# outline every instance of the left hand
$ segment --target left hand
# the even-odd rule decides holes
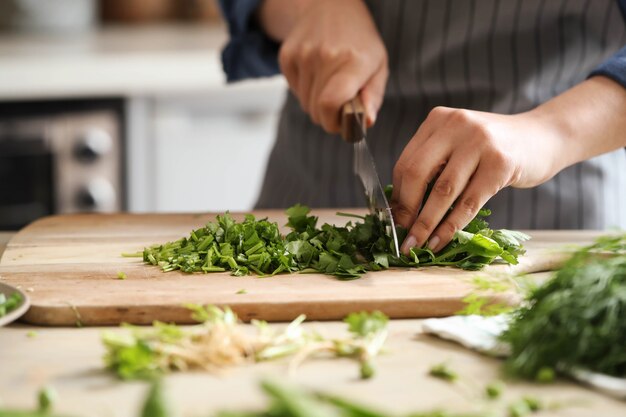
[[[557,129],[543,117],[532,112],[515,115],[504,115],[442,107],[433,109],[405,148],[394,169],[393,176],[393,193],[391,204],[397,223],[410,230],[402,246],[402,252],[407,254],[411,247],[421,247],[427,242],[430,249],[437,253],[453,238],[455,232],[465,227],[489,199],[504,187],[511,186],[524,188],[538,185],[548,180],[564,167],[557,161],[566,160],[560,153],[567,149],[564,139]],[[429,197],[420,211],[427,186],[431,180],[435,180]],[[446,214],[452,205],[454,210]]]

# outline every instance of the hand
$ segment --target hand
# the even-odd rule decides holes
[[[433,109],[404,150],[394,169],[393,176],[394,189],[391,203],[397,223],[410,230],[401,249],[406,255],[411,247],[421,247],[427,242],[430,249],[436,252],[442,249],[451,239],[456,231],[465,227],[483,205],[502,188],[509,186],[524,188],[536,186],[548,180],[561,170],[576,163],[607,152],[626,147],[626,118],[623,113],[626,106],[626,88],[605,76],[594,76],[528,112],[515,115],[501,115],[475,111],[440,107]],[[422,208],[422,203],[428,183],[435,180],[429,197]],[[446,214],[452,205],[454,210]]]
[[[467,110],[438,107],[432,111],[405,148],[394,169],[393,176],[394,189],[391,204],[397,223],[410,230],[402,246],[402,252],[408,254],[411,247],[421,247],[427,242],[430,249],[437,253],[453,238],[455,232],[466,226],[489,199],[505,186],[532,187],[548,180],[564,167],[558,161],[568,160],[560,153],[566,148],[560,131],[538,114],[532,112],[515,115],[501,115]],[[427,186],[434,179],[434,184],[427,200],[420,211]],[[452,205],[454,210],[446,214]]]
[[[368,125],[372,125],[382,102],[388,74],[387,53],[369,12],[362,0],[315,0],[303,9],[286,35],[279,54],[279,60],[282,71],[305,112],[309,113],[313,122],[322,126],[328,133],[337,133],[340,129],[340,113],[342,105],[360,93],[365,107]]]

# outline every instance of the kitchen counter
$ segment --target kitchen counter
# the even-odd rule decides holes
[[[158,96],[172,93],[179,94],[191,93],[196,94],[211,92],[225,85],[225,77],[221,68],[220,52],[227,39],[226,27],[222,24],[215,23],[202,25],[175,24],[136,27],[124,26],[106,26],[86,33],[64,34],[0,34],[0,101],[53,98],[117,97]],[[270,88],[284,85],[282,77],[267,80]]]
[[[474,353],[450,343],[420,333],[421,320],[393,320],[389,326],[390,334],[385,353],[376,360],[377,375],[366,382],[358,379],[358,366],[351,361],[317,359],[306,362],[290,377],[287,371],[288,359],[233,369],[219,376],[198,372],[172,374],[165,379],[168,394],[182,416],[200,416],[219,409],[247,409],[263,405],[263,397],[257,388],[259,379],[269,376],[361,400],[379,407],[400,412],[427,410],[437,408],[460,411],[478,409],[483,386],[499,377],[501,361]],[[144,382],[121,382],[102,369],[103,348],[100,342],[100,333],[111,328],[46,328],[15,324],[0,330],[0,396],[4,407],[34,407],[37,389],[45,385],[53,386],[60,395],[55,410],[71,415],[81,416],[136,417],[146,388]],[[508,383],[502,400],[487,405],[492,409],[501,410],[509,403],[525,395],[535,396],[550,404],[559,404],[565,408],[544,412],[540,416],[586,416],[593,415],[612,416],[625,415],[626,405],[567,381],[562,380],[550,385]],[[429,367],[443,361],[460,374],[460,382],[454,386],[427,376]],[[307,323],[327,335],[343,334],[345,327],[343,322]],[[12,234],[0,232],[0,255]]]
[[[120,119],[126,171],[124,184],[115,184],[115,188],[126,189],[126,209],[137,212],[250,210],[256,200],[274,139],[279,111],[285,98],[286,82],[282,76],[250,80],[227,85],[220,58],[221,50],[227,39],[226,27],[221,23],[203,24],[168,24],[132,26],[106,26],[83,33],[54,35],[48,34],[0,33],[0,104],[6,108],[16,107],[26,114],[15,119],[20,127],[32,117],[43,118],[54,125],[60,123],[54,115],[76,119],[82,107],[101,106],[102,99],[113,98],[123,103],[123,114]],[[218,176],[231,168],[233,151],[237,153],[241,165],[248,169],[233,171],[229,177],[214,185],[213,193],[196,193],[208,177]],[[207,155],[220,155],[207,165]],[[43,113],[39,105],[43,102],[49,105]],[[198,166],[203,166],[203,175],[198,175]],[[51,133],[68,129],[46,129]],[[70,105],[72,99],[82,100]]]

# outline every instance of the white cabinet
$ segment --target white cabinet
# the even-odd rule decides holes
[[[268,158],[274,141],[279,112],[286,90],[284,81],[279,78],[269,80],[248,82],[219,88],[212,92],[199,95],[170,96],[144,100],[144,111],[134,112],[144,116],[133,119],[132,105],[129,114],[131,125],[129,133],[129,155],[128,159],[130,187],[129,192],[130,210],[138,211],[177,212],[200,211],[243,211],[252,209],[260,190]],[[142,117],[147,129],[132,129]]]

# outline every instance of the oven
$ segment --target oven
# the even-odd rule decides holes
[[[16,230],[40,217],[53,214],[84,212],[106,212],[119,211],[125,208],[124,187],[124,169],[123,116],[121,103],[116,101],[96,102],[46,103],[21,103],[10,106],[6,104],[0,105],[0,230]]]

